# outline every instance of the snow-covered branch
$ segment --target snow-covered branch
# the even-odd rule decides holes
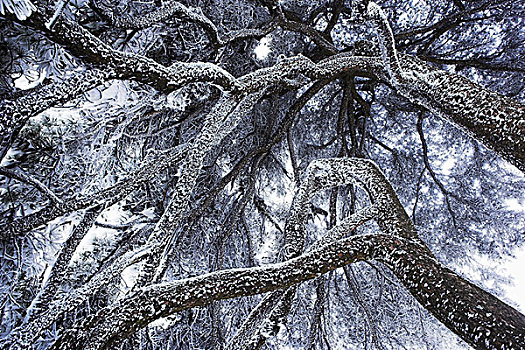
[[[254,349],[265,341],[269,334],[275,334],[282,320],[286,318],[290,310],[290,307],[296,292],[296,287],[291,287],[286,290],[277,290],[266,296],[249,314],[235,335],[229,340],[228,349],[243,350]],[[350,233],[361,225],[377,216],[378,211],[376,205],[371,205],[344,219],[341,223],[330,230],[307,249],[307,253],[337,241]],[[293,220],[289,220],[287,226],[289,230],[292,223],[298,227],[292,228],[293,234],[298,235],[300,230],[304,235],[304,223],[298,224],[297,218],[301,217],[305,221],[306,215],[298,212],[300,211],[299,204],[302,200],[297,196],[302,197],[300,189],[294,202],[295,210],[291,209],[291,215],[294,215]],[[289,245],[289,249],[285,250],[285,254],[290,258],[299,249],[294,249]],[[305,204],[303,211],[308,213],[308,206]],[[304,241],[304,238],[296,240]],[[291,234],[286,232],[287,237]]]
[[[145,83],[161,91],[170,92],[191,82],[206,82],[216,84],[228,90],[234,90],[239,88],[235,78],[218,66],[210,63],[177,63],[170,67],[164,66],[149,58],[139,55],[122,52],[114,49],[92,34],[79,24],[63,17],[59,18],[51,29],[47,28],[45,24],[48,20],[47,16],[39,11],[34,11],[28,19],[23,21],[12,19],[22,24],[27,25],[34,29],[42,31],[53,41],[62,45],[74,55],[83,59],[86,63],[90,63],[107,68],[111,73],[111,78],[120,79],[130,79]]]
[[[284,238],[283,259],[288,260],[302,254],[306,233],[306,224],[310,206],[310,201],[314,194],[322,190],[350,183],[365,187],[371,195],[373,204],[359,211],[344,219],[341,223],[330,230],[307,250],[311,251],[340,239],[364,223],[374,218],[378,218],[380,226],[386,233],[413,238],[417,237],[415,230],[392,188],[390,184],[376,165],[368,160],[355,158],[353,159],[323,159],[312,162],[307,168],[305,178],[297,192],[292,204],[285,228]],[[268,330],[277,327],[279,322],[286,317],[295,294],[295,288],[285,291],[277,291],[263,299],[247,318],[237,333],[229,342],[231,348],[240,350],[252,349],[253,344],[261,344],[267,336]]]
[[[216,47],[220,47],[237,40],[262,37],[274,30],[277,26],[276,22],[271,22],[259,28],[250,28],[232,31],[221,36],[218,29],[215,25],[209,18],[205,16],[200,8],[190,8],[176,1],[166,1],[158,8],[146,14],[133,16],[128,14],[123,14],[115,15],[112,10],[100,4],[95,0],[90,0],[90,6],[105,20],[109,22],[116,27],[126,29],[143,29],[159,23],[162,23],[174,17],[189,21],[197,24],[206,32],[212,45]]]
[[[426,108],[435,114],[448,120],[481,142],[487,147],[495,151],[519,169],[525,172],[525,110],[525,106],[512,99],[486,89],[459,75],[448,73],[434,68],[415,57],[407,55],[398,55],[396,48],[392,31],[385,13],[376,3],[370,2],[368,8],[368,15],[376,28],[383,62],[388,74],[389,82],[404,96]]]
[[[41,313],[31,322],[25,324],[15,329],[4,339],[0,341],[0,349],[27,349],[49,327],[60,318],[74,312],[80,305],[91,297],[97,294],[99,290],[110,282],[121,276],[122,271],[127,267],[143,260],[150,252],[150,247],[141,247],[121,255],[110,264],[104,267],[99,271],[83,286],[64,295],[57,295],[51,302],[46,310]]]
[[[92,69],[73,73],[67,80],[50,83],[38,88],[15,100],[8,100],[0,101],[0,160],[4,157],[12,143],[29,118],[33,117],[46,110],[59,104],[69,101],[102,84],[109,78],[108,72],[103,70]]]
[[[145,183],[152,180],[156,176],[169,167],[173,166],[182,160],[188,150],[188,144],[185,144],[166,150],[159,154],[155,154],[147,157],[137,170],[115,185],[90,195],[64,199],[62,203],[49,205],[44,208],[29,215],[19,218],[7,224],[7,231],[14,235],[21,235],[33,229],[65,214],[90,207],[100,205],[108,207],[124,198],[137,189]]]
[[[326,245],[319,249],[281,263],[252,268],[224,270],[182,280],[146,287],[93,315],[76,327],[67,331],[54,345],[52,349],[66,349],[72,344],[87,349],[109,348],[153,320],[193,307],[207,305],[213,301],[257,294],[285,288],[354,262],[371,259],[380,260],[394,272],[398,278],[423,306],[448,327],[472,345],[480,349],[519,348],[525,346],[522,330],[525,329],[525,316],[500,300],[460,277],[428,255],[426,248],[410,239],[379,234],[355,236]]]
[[[63,201],[55,195],[50,189],[37,179],[35,177],[31,176],[24,172],[20,169],[11,169],[1,166],[0,167],[0,174],[23,182],[29,184],[33,186],[50,199],[53,203],[60,203]]]
[[[67,275],[67,269],[76,250],[79,244],[91,227],[102,210],[99,206],[98,208],[91,208],[87,209],[83,217],[74,229],[62,247],[53,265],[47,278],[44,282],[39,292],[32,302],[26,313],[24,323],[30,322],[47,308],[61,285],[65,285],[68,280]]]
[[[199,173],[202,168],[204,160],[212,148],[221,142],[237,125],[240,121],[254,106],[258,102],[265,90],[264,88],[258,93],[249,95],[240,101],[237,96],[225,96],[217,102],[216,106],[208,116],[201,131],[190,148],[184,162],[177,186],[164,213],[155,228],[150,238],[150,244],[156,247],[142,268],[136,283],[137,286],[142,286],[160,277],[156,275],[163,270],[159,265],[163,256],[167,256],[167,252],[161,254],[168,246],[174,231],[182,222],[184,211],[186,210]]]

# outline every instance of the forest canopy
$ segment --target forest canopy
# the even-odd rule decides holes
[[[513,278],[482,262],[507,260],[525,241],[525,3],[506,0],[397,0],[389,1],[223,0],[167,1],[157,0],[0,0],[0,349],[469,349],[525,349],[525,316],[505,299],[504,288]]]

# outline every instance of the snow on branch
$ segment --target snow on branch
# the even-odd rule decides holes
[[[161,91],[170,92],[191,82],[207,82],[221,86],[227,90],[234,90],[239,88],[235,78],[227,72],[216,65],[208,63],[178,63],[171,67],[164,66],[149,58],[140,55],[127,53],[116,50],[92,34],[79,24],[63,17],[59,18],[50,30],[45,25],[48,21],[47,16],[39,11],[35,11],[27,20],[23,21],[12,19],[22,24],[44,32],[51,40],[62,45],[77,57],[81,57],[85,62],[106,67],[111,73],[111,78],[120,79],[130,79],[145,83]]]
[[[78,210],[98,205],[108,207],[121,200],[140,187],[145,183],[150,181],[156,176],[169,167],[173,166],[182,160],[188,151],[188,144],[181,145],[147,157],[139,167],[127,177],[113,186],[99,191],[93,194],[85,196],[64,199],[62,203],[49,205],[42,209],[26,216],[18,218],[7,224],[7,231],[14,236],[21,235],[33,229],[65,214]]]
[[[450,120],[456,125],[464,129],[523,171],[525,171],[525,155],[522,151],[525,147],[525,106],[514,100],[486,90],[463,77],[434,69],[413,56],[399,55],[396,51],[391,29],[384,13],[378,5],[372,2],[368,6],[368,16],[377,29],[382,58],[358,57],[351,58],[347,55],[336,55],[316,64],[306,59],[299,57],[293,65],[296,73],[301,73],[312,79],[322,79],[329,75],[351,70],[364,72],[380,77],[384,77],[396,87],[400,93],[433,112]],[[113,49],[78,24],[61,17],[51,30],[45,27],[48,17],[37,10],[23,21],[11,15],[6,15],[9,19],[42,31],[51,39],[65,47],[76,56],[83,58],[85,62],[108,66],[113,72],[112,77],[118,79],[130,79],[146,83],[162,91],[169,92],[188,83],[200,81],[219,85],[225,89],[241,94],[257,91],[257,84],[245,79],[242,83],[216,65],[197,63],[176,64],[173,68],[166,67],[146,57],[124,53]],[[282,74],[279,69],[275,69],[275,74]],[[252,72],[244,77],[251,77]],[[483,100],[487,103],[479,104]]]
[[[33,186],[50,199],[53,203],[60,203],[63,201],[55,195],[57,194],[52,191],[45,185],[33,176],[27,174],[20,169],[11,169],[1,166],[0,167],[0,174],[23,182],[29,184]]]
[[[363,187],[371,193],[374,203],[344,219],[340,224],[331,229],[321,238],[316,241],[306,252],[309,252],[336,241],[342,238],[364,223],[374,218],[380,218],[381,224],[388,233],[414,238],[416,234],[403,208],[394,208],[401,205],[389,183],[376,165],[370,161],[356,158],[352,159],[341,158],[337,159],[322,159],[311,162],[307,168],[305,178],[297,192],[294,198],[286,224],[284,237],[283,260],[288,260],[302,254],[306,233],[306,224],[312,196],[319,191],[351,183]],[[286,291],[276,291],[262,300],[258,305],[249,315],[239,330],[229,342],[230,348],[238,350],[245,349],[250,349],[250,344],[260,344],[268,335],[287,315],[296,290],[292,288]],[[394,218],[390,215],[399,216]]]
[[[101,206],[96,208],[89,208],[86,212],[83,217],[74,229],[60,250],[47,278],[44,282],[39,292],[28,308],[24,319],[24,323],[32,322],[36,316],[45,311],[45,307],[49,305],[61,285],[67,284],[67,269],[76,250],[79,244],[92,226],[102,210]]]
[[[305,179],[295,195],[286,225],[284,238],[285,242],[283,258],[287,260],[301,254],[304,246],[306,225],[311,197],[319,191],[351,183],[363,187],[375,194],[373,200],[377,201],[373,208],[353,214],[349,220],[329,231],[324,239],[317,244],[325,244],[341,238],[345,234],[353,230],[361,224],[369,220],[378,212],[378,208],[385,210],[387,200],[389,207],[393,196],[397,198],[387,180],[378,169],[376,165],[369,161],[361,159],[352,159],[341,158],[337,159],[322,159],[311,162],[307,168]],[[366,168],[366,172],[361,171]]]
[[[367,10],[367,16],[373,23],[376,29],[383,61],[390,77],[394,85],[397,85],[402,79],[402,73],[397,52],[395,45],[394,36],[386,15],[380,6],[378,6],[375,2],[371,1],[368,5]]]
[[[332,77],[342,72],[358,67],[361,63],[365,64],[371,60],[368,58],[336,57],[325,60],[315,64],[304,56],[299,55],[285,59],[273,67],[261,69],[239,78],[238,82],[242,87],[242,94],[251,94],[245,101],[256,101],[266,88],[282,83],[288,77],[302,73],[313,76],[317,79]],[[49,206],[22,219],[18,219],[8,225],[13,234],[20,234],[28,231],[68,212],[88,207],[95,203],[114,203],[127,195],[138,186],[151,178],[156,172],[143,170],[143,174],[136,174],[127,181],[92,196],[70,200],[59,206]],[[227,128],[222,128],[222,125],[212,121],[215,114],[219,118],[226,118],[222,113],[213,112],[209,125],[217,130],[208,134],[216,138],[221,135],[221,140],[236,124],[241,116],[250,109],[244,106],[242,110],[238,108],[237,117],[229,119],[237,121]],[[191,71],[198,75],[198,64],[181,64],[187,68],[173,71],[180,73],[187,69],[176,81],[180,83],[181,80],[190,81]],[[181,153],[175,152],[172,159],[168,157],[163,161],[151,162],[150,166],[161,169],[176,160],[180,160]],[[238,99],[243,99],[237,94],[232,94],[231,108]],[[228,108],[228,104],[220,104],[223,111]],[[210,146],[217,144],[219,140],[214,139]],[[205,64],[202,69],[207,69],[212,64]],[[215,132],[218,130],[227,131],[227,133]],[[197,148],[194,152],[201,152],[201,148]]]
[[[378,212],[377,220],[383,232],[397,236],[409,238],[418,236],[413,226],[390,183],[382,172],[374,162],[370,160],[358,158],[331,158],[313,161],[309,166],[309,172],[311,179],[310,191],[315,192],[322,189],[350,183],[363,187],[367,190]]]
[[[383,63],[388,75],[388,81],[404,96],[441,117],[450,121],[454,124],[479,140],[487,147],[493,150],[522,171],[525,171],[525,110],[525,106],[517,101],[486,89],[461,76],[436,69],[415,57],[407,55],[399,55],[396,50],[393,34],[384,11],[375,2],[369,2],[367,15],[376,28]]]
[[[479,141],[484,145],[497,153],[520,170],[525,173],[525,112],[525,105],[515,100],[484,88],[464,77],[433,68],[416,57],[406,55],[402,55],[401,66],[405,72],[404,79],[398,89],[401,94],[421,105],[436,115],[449,121]]]
[[[166,1],[158,8],[148,13],[135,16],[124,14],[115,15],[114,11],[102,4],[99,4],[97,0],[90,0],[90,7],[94,9],[96,13],[116,27],[126,29],[144,29],[158,23],[162,23],[176,16],[182,19],[189,20],[198,24],[207,32],[212,42],[216,44],[220,43],[216,26],[205,16],[200,9],[192,9],[176,1]]]
[[[257,71],[244,76],[238,80],[244,91],[252,93],[238,101],[241,97],[234,94],[228,97],[224,97],[217,103],[215,108],[207,118],[202,130],[192,146],[185,160],[177,187],[164,213],[150,238],[150,243],[156,247],[147,261],[143,266],[136,283],[137,286],[143,285],[160,278],[159,271],[163,271],[162,264],[162,257],[169,256],[167,251],[161,252],[170,246],[169,241],[174,231],[180,224],[187,206],[205,157],[212,148],[216,145],[237,125],[241,118],[249,112],[262,96],[265,90],[270,87],[278,84],[288,77],[302,73],[318,73],[315,64],[304,56],[301,55],[284,59],[275,66]],[[322,68],[321,74],[331,75],[333,70]]]
[[[391,269],[416,299],[440,321],[470,344],[480,349],[521,348],[525,346],[522,330],[525,329],[525,316],[495,297],[462,278],[435,260],[424,246],[409,239],[380,234],[354,236],[335,242],[281,263],[267,265],[260,267],[223,270],[172,282],[153,285],[143,288],[98,312],[63,334],[54,345],[52,349],[66,349],[72,344],[88,349],[109,348],[152,321],[192,307],[206,305],[214,301],[263,293],[292,286],[353,262],[374,259],[382,262]]]
[[[103,70],[92,69],[73,73],[70,77],[65,80],[44,85],[29,92],[25,95],[15,100],[5,100],[0,102],[0,135],[1,140],[0,145],[0,160],[4,157],[14,139],[29,119],[48,109],[61,103],[69,101],[98,86],[103,84],[109,77],[108,72]]]
[[[63,339],[59,339],[55,345],[57,349],[74,338],[78,343],[86,342],[89,349],[97,349],[118,341],[135,331],[140,327],[154,320],[198,305],[203,306],[217,300],[257,294],[288,287],[302,281],[314,278],[330,270],[359,259],[372,257],[374,248],[381,246],[375,236],[352,237],[349,242],[338,242],[324,248],[285,262],[261,267],[224,270],[178,281],[150,286],[139,290],[112,306],[102,310],[70,333],[66,333]]]
[[[143,266],[135,285],[140,286],[161,278],[160,274],[163,270],[163,258],[168,256],[169,243],[174,231],[181,223],[188,205],[194,187],[205,158],[212,148],[218,144],[235,128],[242,118],[252,109],[262,96],[265,91],[264,87],[260,92],[248,96],[239,101],[239,97],[226,95],[221,98],[207,117],[202,129],[189,150],[184,162],[176,188],[167,207],[149,239],[149,243],[155,247],[149,258]]]
[[[26,323],[12,331],[9,336],[0,342],[0,349],[26,349],[30,347],[38,337],[42,335],[44,331],[60,318],[72,313],[83,303],[91,297],[97,294],[100,289],[119,276],[125,268],[143,260],[150,252],[150,247],[141,247],[123,254],[116,259],[112,264],[104,267],[96,274],[84,285],[80,288],[69,292],[68,294],[58,295],[50,302],[49,307],[38,315],[32,322]]]
[[[233,41],[249,38],[253,38],[265,36],[277,27],[277,23],[271,22],[259,28],[250,28],[232,31],[221,36],[216,26],[209,18],[205,16],[200,8],[194,8],[188,7],[176,1],[166,1],[158,8],[146,14],[136,15],[123,14],[115,15],[114,11],[95,0],[90,0],[90,6],[105,20],[109,22],[116,27],[126,29],[143,29],[159,23],[163,23],[172,18],[175,17],[195,23],[204,29],[210,40],[211,44],[215,47],[221,47]]]
[[[290,287],[287,291],[280,290],[274,291],[263,299],[250,313],[244,321],[235,335],[229,340],[227,348],[234,350],[244,350],[251,349],[255,344],[259,344],[271,334],[275,333],[278,324],[287,317],[296,291],[296,287]],[[361,225],[377,216],[378,211],[376,205],[371,205],[353,214],[331,229],[307,249],[307,254],[328,244],[335,242],[354,230]],[[291,258],[296,249],[286,249],[285,253]],[[298,206],[303,200],[297,197],[293,205]],[[295,214],[294,223],[300,215],[304,221],[307,217],[301,214]],[[292,214],[299,213],[299,208],[291,210]],[[304,230],[304,222],[301,226],[300,231]],[[304,212],[308,212],[306,204]]]

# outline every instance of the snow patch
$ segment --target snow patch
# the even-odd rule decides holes
[[[271,51],[270,45],[272,40],[271,36],[267,36],[267,37],[262,38],[257,46],[254,50],[255,55],[258,60],[265,60]]]

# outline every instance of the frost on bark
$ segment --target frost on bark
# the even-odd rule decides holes
[[[293,61],[297,73],[301,73],[313,79],[320,79],[352,70],[359,70],[385,78],[391,82],[402,94],[464,129],[488,147],[494,150],[522,170],[524,166],[525,126],[525,107],[514,100],[484,89],[463,77],[434,69],[412,56],[398,55],[393,40],[391,29],[381,8],[371,1],[369,8],[369,16],[377,28],[380,40],[382,60],[369,57],[351,57],[344,53],[322,60],[317,65],[308,60]],[[44,27],[45,15],[35,12],[23,23],[44,31],[49,37],[68,48],[72,53],[94,64],[107,65],[112,71],[110,77],[118,79],[133,79],[151,85],[160,90],[169,92],[190,82],[200,81],[213,83],[236,92],[255,92],[257,80],[240,82],[223,69],[211,63],[189,63],[177,62],[172,66],[166,67],[142,56],[123,53],[113,49],[95,37],[80,25],[64,19],[60,19],[52,31]],[[485,101],[480,106],[479,101]]]
[[[464,77],[439,70],[433,69],[415,57],[406,55],[399,57],[396,49],[393,35],[385,13],[376,3],[370,1],[367,14],[376,28],[379,41],[380,50],[390,83],[403,95],[464,130],[487,147],[495,151],[519,169],[525,172],[525,106],[512,99],[478,86]]]
[[[59,198],[41,182],[12,169],[0,168],[0,173],[29,184],[51,199],[42,209],[14,220],[2,219],[5,229],[2,239],[25,240],[28,232],[59,217],[80,210],[86,210],[85,216],[62,247],[49,277],[27,311],[26,322],[15,328],[0,344],[3,349],[25,349],[36,346],[38,339],[57,326],[55,349],[87,349],[114,348],[156,319],[225,299],[268,293],[253,309],[227,344],[227,349],[258,349],[286,322],[300,283],[354,262],[372,260],[384,264],[428,311],[453,332],[477,349],[524,349],[525,321],[523,315],[440,264],[422,241],[392,187],[381,170],[370,160],[351,158],[320,159],[311,163],[293,202],[283,231],[268,213],[264,213],[283,235],[279,263],[251,268],[230,268],[189,278],[164,276],[171,262],[175,235],[203,219],[208,212],[226,210],[230,206],[217,200],[231,183],[233,203],[224,221],[214,219],[202,229],[203,235],[220,233],[212,239],[226,241],[256,194],[256,183],[265,175],[254,175],[263,161],[277,156],[277,146],[286,134],[293,171],[290,175],[284,165],[281,170],[298,182],[299,167],[290,133],[296,117],[313,96],[325,86],[339,86],[339,79],[344,82],[344,95],[334,142],[345,144],[345,127],[339,122],[358,105],[371,103],[349,87],[357,76],[364,87],[374,86],[378,81],[386,82],[406,98],[461,127],[523,171],[525,167],[525,107],[518,102],[489,91],[461,76],[436,69],[415,57],[397,53],[393,32],[382,9],[374,3],[369,3],[368,16],[378,33],[380,55],[362,56],[353,52],[339,53],[330,32],[338,22],[337,16],[348,13],[342,1],[334,1],[325,32],[302,23],[281,3],[265,3],[273,19],[254,28],[223,32],[202,11],[170,0],[143,16],[119,15],[98,1],[92,0],[92,7],[113,30],[129,29],[126,34],[156,26],[173,17],[194,23],[203,28],[208,37],[202,47],[211,43],[218,56],[213,62],[175,62],[167,67],[148,57],[119,51],[98,37],[100,29],[60,14],[66,1],[54,15],[41,4],[26,18],[15,18],[7,13],[5,20],[28,26],[65,48],[87,66],[64,82],[45,86],[16,100],[0,102],[2,157],[28,119],[51,107],[73,99],[81,93],[112,79],[134,80],[151,86],[164,95],[191,83],[205,82],[222,95],[211,111],[192,120],[183,145],[149,154],[134,171],[114,185],[88,195]],[[150,236],[137,246],[123,240],[112,256],[78,288],[62,293],[68,286],[67,268],[78,245],[102,210],[124,199],[136,200],[139,191],[159,184],[167,199],[148,198],[164,211]],[[249,151],[220,179],[222,169],[214,169],[210,187],[199,182],[209,167],[206,161],[238,127],[249,139],[260,130],[245,131],[259,106],[274,97],[294,103],[281,120],[279,115],[268,128],[268,138]],[[345,184],[358,185],[368,194],[367,206],[345,219],[307,248],[307,225],[312,197],[319,191]],[[260,62],[254,65],[257,69],[240,69],[241,73],[224,69],[225,57],[237,49],[227,45],[234,41],[264,36],[277,28],[306,36],[305,46],[316,46],[315,50],[292,51],[291,57],[281,57],[269,67]],[[143,262],[132,287],[71,325],[73,315],[108,284],[115,285],[126,267]],[[357,227],[373,218],[383,233],[346,237]],[[164,186],[160,175],[178,168],[176,184]],[[369,150],[361,144],[357,154],[355,130],[351,130],[352,155],[365,156]],[[366,123],[367,116],[351,116],[349,123]],[[296,90],[305,88],[312,83],[301,97],[294,100]],[[396,158],[398,150],[381,143]],[[211,272],[224,265],[213,262]],[[369,137],[363,125],[361,140]],[[212,321],[216,327],[220,307]],[[247,241],[251,240],[249,228],[245,228]],[[250,250],[250,266],[255,261]],[[370,114],[370,106],[363,111]]]
[[[387,234],[359,235],[315,247],[303,254],[280,263],[260,267],[223,270],[173,282],[162,283],[140,288],[116,303],[89,317],[76,327],[67,331],[54,345],[54,349],[66,349],[73,347],[92,349],[108,348],[154,320],[196,306],[203,306],[217,300],[262,293],[289,287],[350,263],[365,260],[376,260],[386,265],[419,302],[441,322],[467,342],[479,349],[518,349],[524,346],[525,316],[485,291],[457,275],[437,261],[405,220],[402,214],[382,224],[382,230]],[[342,174],[350,175],[361,183],[368,184],[367,190],[378,196],[378,221],[384,220],[380,212],[391,212],[391,209],[382,207],[382,198],[391,197],[388,182],[372,162],[360,159],[329,159],[314,162],[310,169],[315,169],[313,187],[319,189],[324,185],[344,184]],[[272,310],[267,320],[279,320],[288,307],[286,293],[278,302],[279,307]],[[381,187],[390,193],[376,193]],[[337,225],[333,230],[344,231]],[[399,222],[407,231],[400,230]]]
[[[62,247],[51,269],[48,277],[38,294],[34,299],[27,311],[24,322],[26,323],[34,321],[35,316],[43,312],[50,304],[61,285],[67,283],[67,268],[75,251],[79,244],[91,227],[100,213],[101,208],[89,208],[84,215]]]
[[[60,203],[63,201],[54,194],[49,188],[37,179],[27,174],[19,169],[11,169],[4,167],[0,166],[0,175],[3,175],[13,179],[16,179],[20,181],[31,185],[37,189],[47,197],[54,203]]]
[[[20,22],[38,30],[43,31],[49,38],[65,47],[74,55],[83,59],[88,62],[99,66],[103,66],[111,72],[110,78],[119,79],[130,79],[148,84],[161,91],[170,92],[191,82],[201,81],[216,84],[230,90],[239,88],[235,78],[223,69],[214,64],[203,62],[188,63],[184,62],[175,62],[172,66],[168,67],[162,65],[149,58],[135,54],[126,53],[114,49],[102,41],[80,25],[65,18],[60,18],[51,29],[46,28],[47,16],[35,10],[28,20]]]
[[[311,251],[340,239],[367,221],[376,217],[381,228],[386,232],[408,238],[416,236],[415,230],[390,185],[380,170],[371,161],[356,159],[325,159],[312,162],[307,169],[304,182],[298,190],[292,204],[286,225],[284,235],[283,260],[287,260],[295,257],[302,253],[305,239],[305,226],[309,212],[311,198],[316,193],[322,190],[351,183],[364,187],[369,193],[373,204],[344,219],[340,224],[330,230],[307,250]],[[264,298],[262,302],[251,312],[237,333],[230,341],[228,346],[233,349],[259,349],[269,334],[276,334],[280,324],[287,316],[295,294],[295,287],[285,291],[277,291]]]
[[[12,143],[26,123],[29,119],[50,108],[66,102],[99,85],[103,84],[108,77],[108,72],[97,70],[86,70],[88,71],[74,73],[68,80],[49,84],[41,87],[16,100],[5,100],[0,102],[0,160],[4,158]]]
[[[173,166],[182,160],[188,149],[188,145],[184,144],[157,154],[153,154],[146,158],[139,168],[123,180],[115,185],[97,192],[91,195],[75,197],[67,199],[60,203],[53,203],[40,210],[21,218],[18,218],[7,224],[7,230],[12,236],[21,235],[67,213],[78,210],[94,206],[100,205],[108,207],[121,200],[147,182],[150,181],[168,167]]]
[[[282,60],[278,65],[248,74],[238,79],[242,87],[250,93],[245,97],[234,95],[226,96],[216,104],[216,108],[209,115],[201,131],[191,147],[184,161],[184,165],[177,186],[168,206],[150,238],[150,244],[155,247],[142,269],[136,282],[137,287],[161,279],[162,263],[168,255],[167,249],[170,245],[170,240],[174,231],[180,224],[187,206],[199,172],[202,167],[204,159],[212,147],[216,145],[237,126],[240,121],[254,106],[268,88],[280,84],[288,77],[293,77],[300,73],[325,77],[332,77],[341,71],[340,62],[321,62],[317,65],[303,56],[298,56]],[[346,60],[344,60],[345,68],[353,66]],[[349,61],[355,64],[355,60]]]
[[[70,330],[55,344],[55,349],[66,349],[73,346],[90,349],[107,348],[155,319],[192,307],[205,305],[216,300],[256,294],[290,286],[296,283],[317,277],[321,274],[355,261],[374,259],[384,262],[418,300],[439,320],[469,343],[479,349],[519,349],[525,346],[523,335],[525,317],[511,307],[442,266],[419,244],[403,238],[377,234],[369,236],[356,236],[339,241],[282,263],[257,268],[225,270],[185,280],[157,285],[141,289],[131,296],[89,318],[81,327]]]
[[[104,267],[99,271],[84,285],[76,290],[64,295],[55,296],[46,310],[42,312],[33,320],[15,329],[4,339],[0,341],[0,349],[26,349],[32,346],[39,337],[42,336],[45,330],[60,319],[76,311],[80,305],[88,300],[89,297],[96,295],[99,290],[113,280],[119,277],[125,268],[145,259],[150,252],[149,247],[141,247],[118,256],[112,263]]]
[[[163,3],[161,7],[144,15],[135,15],[123,14],[117,15],[110,9],[101,4],[99,5],[96,0],[91,0],[90,5],[100,16],[116,27],[126,29],[133,29],[137,30],[147,28],[159,23],[169,20],[174,17],[193,22],[200,26],[206,33],[212,45],[216,47],[221,47],[233,41],[250,38],[259,38],[265,36],[276,28],[276,23],[271,22],[260,28],[235,30],[224,35],[220,35],[218,29],[212,21],[202,13],[201,8],[190,8],[176,1],[167,1]]]

